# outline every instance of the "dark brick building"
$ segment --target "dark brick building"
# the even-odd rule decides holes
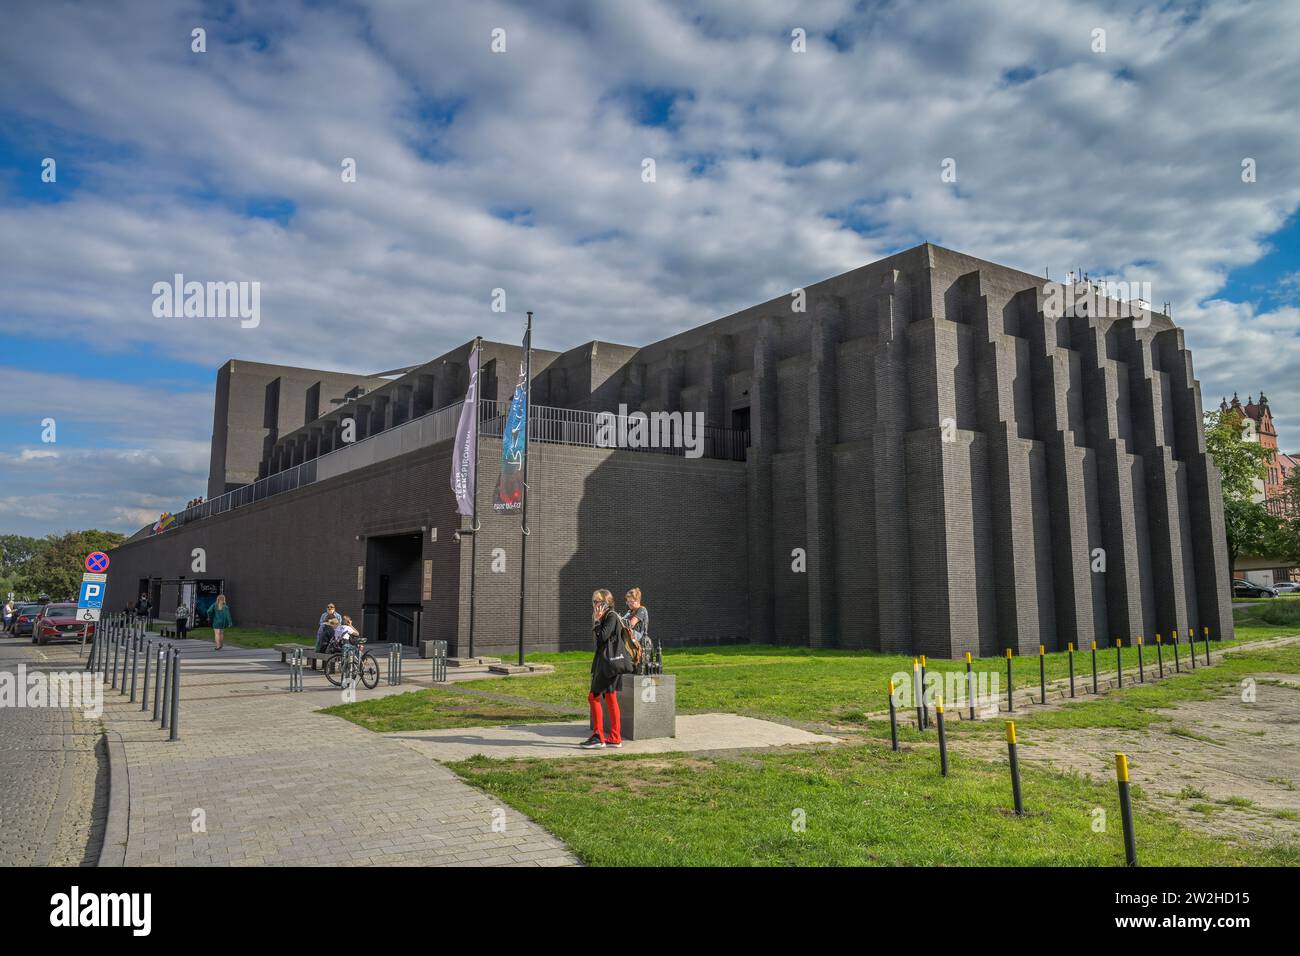
[[[1219,478],[1202,439],[1200,394],[1182,334],[1165,315],[1114,319],[1050,306],[1061,287],[1043,279],[926,244],[642,348],[593,342],[562,353],[534,351],[526,639],[531,649],[586,648],[590,591],[641,586],[659,637],[670,645],[740,640],[950,656],[1061,648],[1193,627],[1228,637],[1232,627]],[[379,377],[333,374],[230,363],[219,376],[211,490],[250,482],[181,515],[177,527],[154,537],[143,531],[113,553],[109,606],[122,606],[143,586],[193,576],[223,579],[238,623],[310,630],[327,599],[356,616],[364,607],[367,635],[406,637],[399,619],[420,608],[424,638],[448,638],[455,653],[467,653],[470,540],[453,537],[461,523],[449,488],[450,446],[467,380],[468,343],[424,365]],[[519,368],[519,347],[484,343],[475,651],[505,653],[517,640],[519,516],[492,513],[502,418]],[[595,415],[624,406],[644,412],[700,413],[707,428],[702,457],[596,447]],[[206,573],[190,569],[195,548],[205,549]]]

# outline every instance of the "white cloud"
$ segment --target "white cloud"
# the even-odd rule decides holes
[[[271,13],[240,3],[233,27],[192,5],[105,10],[55,1],[28,8],[0,35],[0,97],[33,123],[49,123],[97,145],[60,165],[84,184],[62,203],[0,205],[2,332],[53,334],[122,351],[146,345],[215,366],[230,357],[372,372],[436,354],[479,333],[507,341],[518,335],[522,310],[536,310],[539,347],[566,348],[591,338],[644,343],[926,239],[1037,273],[1083,266],[1094,276],[1149,282],[1186,330],[1209,406],[1220,392],[1267,388],[1282,426],[1300,432],[1300,357],[1294,308],[1263,312],[1218,296],[1231,269],[1256,261],[1300,200],[1294,165],[1300,142],[1293,91],[1300,87],[1300,6],[1228,0],[1195,8],[1110,2],[759,3],[730,0],[696,10],[660,0],[632,4],[463,2],[429,5],[411,0],[356,10],[282,3]],[[254,330],[219,320],[154,319],[150,286],[176,272],[201,280],[259,280],[263,322]],[[205,436],[211,418],[188,396],[164,424],[181,443]],[[639,125],[632,106],[643,90],[676,92],[668,127]],[[247,218],[250,203],[292,202],[288,223]],[[189,28],[208,24],[209,54],[188,52]],[[505,287],[512,316],[487,309],[492,288]],[[939,182],[939,161],[957,159],[957,188]],[[489,31],[507,29],[508,53],[489,52]],[[791,28],[808,30],[808,53],[790,51]],[[340,182],[342,157],[358,160],[358,182]],[[130,446],[160,454],[156,442],[135,429]],[[641,160],[657,161],[658,183],[640,182]],[[1241,183],[1240,161],[1257,161],[1258,183]],[[1108,53],[1091,52],[1093,28],[1107,29]]]

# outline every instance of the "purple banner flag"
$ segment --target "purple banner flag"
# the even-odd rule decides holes
[[[472,350],[469,363],[470,375],[467,393],[458,424],[452,464],[451,486],[458,503],[458,512],[462,515],[471,517],[474,513],[476,463],[477,400],[481,345]]]

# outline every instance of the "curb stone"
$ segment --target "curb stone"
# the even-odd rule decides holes
[[[107,818],[101,847],[97,862],[97,867],[119,867],[125,865],[126,848],[129,836],[129,770],[124,743],[119,732],[105,729],[105,737],[109,770],[109,792]]]

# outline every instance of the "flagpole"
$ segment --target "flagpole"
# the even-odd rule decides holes
[[[529,447],[531,440],[529,425],[532,410],[531,403],[531,337],[533,312],[529,311],[527,315],[527,323],[524,343],[525,353],[525,373],[524,458],[522,470],[521,543],[518,655],[518,666],[524,666],[526,567],[527,544],[530,533],[527,521],[527,514],[529,495],[528,475]]]
[[[482,383],[482,360],[481,349],[482,337],[477,335],[474,350],[477,354],[476,368],[479,379],[478,386],[474,390],[473,425],[474,429],[474,476],[472,494],[471,576],[469,602],[469,657],[475,657],[475,605],[476,587],[477,545],[479,526],[477,502],[478,492],[479,452],[479,393]]]

